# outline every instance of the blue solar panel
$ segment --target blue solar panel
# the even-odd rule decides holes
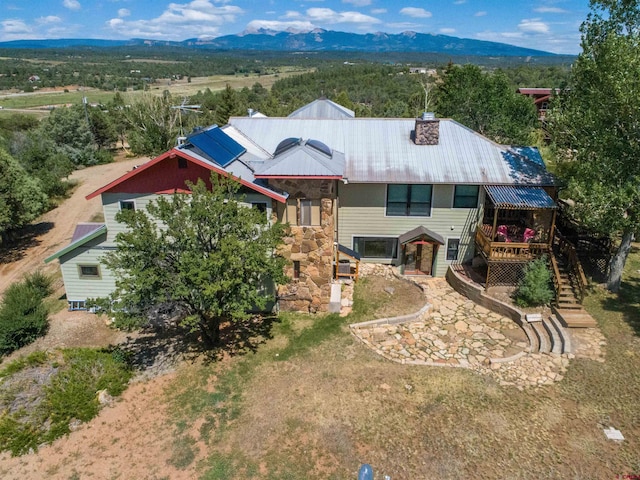
[[[209,129],[202,131],[188,138],[188,142],[197,148],[219,165],[224,168],[241,155],[247,150],[217,127]]]

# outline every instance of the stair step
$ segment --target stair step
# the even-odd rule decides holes
[[[547,333],[551,340],[551,353],[559,355],[563,353],[563,345],[562,340],[559,333],[551,322],[547,319],[543,319],[542,323]]]
[[[563,327],[561,323],[556,316],[552,314],[549,318],[550,323],[552,324],[558,333],[561,338],[563,346],[563,353],[573,353],[573,349],[571,339],[571,334]]]
[[[534,330],[538,339],[539,343],[539,352],[544,353],[551,353],[551,347],[549,338],[544,326],[543,327],[542,322],[535,322],[537,323],[530,324]]]
[[[522,327],[528,339],[530,346],[530,353],[537,353],[539,350],[539,341],[537,336],[530,324],[526,322],[522,322]]]
[[[552,309],[563,326],[571,328],[588,328],[597,326],[596,322],[590,314],[583,309],[568,309],[558,306],[558,308],[554,307]]]

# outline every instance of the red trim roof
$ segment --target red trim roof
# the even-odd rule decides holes
[[[255,177],[262,179],[332,179],[339,180],[343,178],[342,176],[336,175],[331,176],[331,175],[324,176],[320,175],[313,176],[305,175],[264,175],[256,174]]]
[[[263,194],[282,203],[286,202],[286,197],[271,190],[234,176],[228,172],[221,168],[193,157],[183,152],[179,149],[173,148],[139,167],[127,173],[115,180],[84,197],[89,200],[101,194],[109,191],[133,177],[141,174],[150,168],[167,159],[167,158],[180,157],[199,166],[223,176],[231,178],[246,187]],[[183,188],[178,188],[153,192],[137,192],[140,193],[154,193],[158,194],[165,193],[173,193],[177,191],[183,193],[190,193]]]

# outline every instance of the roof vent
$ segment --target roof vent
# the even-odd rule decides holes
[[[432,112],[424,112],[420,117],[415,120],[414,143],[417,145],[439,145],[439,121]]]
[[[248,116],[249,118],[253,117],[254,111],[254,109],[250,108],[248,108],[247,113],[248,111]]]

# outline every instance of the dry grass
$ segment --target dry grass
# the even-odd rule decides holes
[[[171,389],[178,420],[192,426],[203,420],[199,441],[205,442],[209,458],[202,468],[202,479],[258,478],[263,479],[334,479],[355,478],[361,462],[371,463],[378,479],[387,474],[395,480],[436,478],[539,479],[599,479],[640,472],[640,409],[636,406],[640,393],[640,340],[629,322],[632,309],[621,308],[617,297],[601,292],[591,296],[586,306],[598,319],[608,340],[607,360],[604,364],[588,360],[573,360],[565,379],[557,385],[523,391],[499,386],[492,379],[464,369],[432,368],[400,365],[385,361],[352,339],[344,325],[354,320],[349,318],[331,334],[317,336],[315,345],[306,337],[306,347],[282,359],[279,355],[304,332],[314,331],[317,320],[305,322],[306,328],[274,329],[275,336],[256,353],[212,366],[191,367]],[[416,310],[408,305],[416,292],[400,283],[389,300],[383,288],[389,284],[372,279],[359,285],[354,317],[383,316]],[[636,251],[625,284],[635,286],[622,297],[635,307],[640,297],[640,256]],[[627,439],[620,444],[606,440],[602,428],[610,425],[620,429]]]

